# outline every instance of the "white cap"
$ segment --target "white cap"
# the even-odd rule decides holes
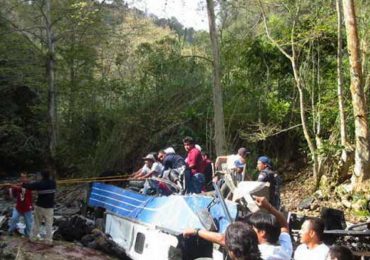
[[[202,150],[203,149],[199,146],[201,145],[195,144],[195,148],[201,152]]]
[[[175,152],[174,148],[170,147],[167,148],[163,151],[167,154],[175,153]]]

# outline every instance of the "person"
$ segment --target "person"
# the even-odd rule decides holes
[[[294,254],[294,259],[297,260],[313,260],[311,259],[320,260],[325,260],[329,251],[329,247],[322,242],[324,230],[324,223],[321,219],[317,218],[312,218],[305,220],[301,228],[300,232],[301,238],[300,237],[301,244],[297,248]]]
[[[292,243],[291,238],[289,234],[289,229],[288,224],[285,218],[282,213],[272,206],[270,202],[264,197],[260,197],[254,196],[255,202],[260,208],[265,209],[268,213],[263,212],[259,211],[250,215],[247,219],[247,223],[249,223],[254,229],[256,231],[259,243],[259,247],[263,259],[274,259],[276,260],[291,259],[293,251]]]
[[[152,176],[157,176],[162,173],[163,168],[162,164],[158,161],[156,159],[154,154],[152,153],[149,154],[142,158],[143,159],[145,163],[140,172],[134,176],[133,177],[134,179],[143,180],[144,180]]]
[[[241,222],[236,222],[229,225],[226,230],[225,235],[225,245],[231,260],[261,260],[261,254],[258,247],[258,241],[257,236],[254,230],[250,226],[245,223]]]
[[[226,170],[231,171],[237,171],[238,173],[242,173],[242,170],[246,164],[246,161],[247,157],[250,153],[248,149],[244,147],[240,147],[242,148],[239,148],[237,154],[233,154],[224,156],[218,156],[216,159],[215,164],[215,168],[219,170],[222,170],[222,165],[226,163]]]
[[[186,189],[188,193],[201,193],[205,183],[205,179],[203,165],[203,159],[200,151],[195,147],[195,143],[192,137],[187,136],[183,140],[184,149],[186,150],[187,154],[186,163],[187,161],[187,166],[190,170],[190,174],[185,173],[185,181]]]
[[[147,168],[147,170],[143,170],[141,175],[137,177],[135,177],[139,180],[145,180],[145,181],[142,193],[150,195],[155,191],[158,192],[158,186],[156,181],[148,178],[153,177],[157,177],[161,174],[163,169],[163,165],[158,161],[156,159],[154,155],[155,154],[148,154],[147,156],[143,158],[144,161]]]
[[[10,187],[9,192],[12,196],[12,197],[16,198],[16,204],[12,212],[12,216],[9,222],[9,227],[8,231],[9,235],[12,235],[16,229],[20,217],[22,216],[24,219],[26,227],[25,230],[25,236],[29,238],[30,234],[32,225],[32,191],[28,189],[20,187],[24,183],[29,183],[27,173],[23,172],[20,175],[20,185],[14,185]]]
[[[208,153],[203,151],[201,154],[202,154],[204,175],[205,179],[205,187],[206,191],[210,191],[213,190],[212,183],[213,171],[212,162]]]
[[[245,221],[251,226],[252,226],[257,236],[259,245],[258,246],[263,260],[287,260],[292,258],[293,248],[291,239],[289,232],[288,224],[284,216],[271,205],[266,198],[254,196],[255,202],[260,208],[265,209],[268,213],[259,211],[252,214]],[[218,233],[205,230],[200,230],[188,228],[183,231],[183,235],[185,238],[197,235],[205,240],[225,246],[225,235]]]
[[[171,147],[169,147],[164,150],[160,150],[158,153],[158,159],[163,163],[163,169],[160,175],[161,178],[166,179],[174,183],[180,189],[182,189],[182,186],[180,182],[181,177],[183,176],[186,170],[186,165],[185,161],[183,157],[175,153],[175,150]],[[159,191],[164,195],[168,195],[173,192],[171,188],[163,182],[158,182]]]
[[[230,175],[235,185],[244,180],[245,176],[246,158],[250,152],[246,148],[242,147],[238,149],[237,155],[235,154],[224,156],[220,156],[216,158],[215,165],[215,169],[224,172],[226,169],[226,173]],[[231,195],[229,187],[225,183],[225,179],[220,176],[216,176],[213,180],[219,187],[224,198],[226,198]]]
[[[163,168],[162,172],[166,171],[167,170],[172,169],[181,171],[181,170],[185,169],[186,165],[185,161],[183,157],[175,153],[175,151],[172,147],[168,147],[168,148],[159,151],[158,154],[158,159],[162,162],[163,166]]]
[[[281,202],[280,197],[280,190],[281,180],[280,178],[274,170],[273,172],[272,166],[272,162],[270,158],[266,156],[262,156],[258,158],[257,163],[257,170],[259,171],[259,175],[258,176],[257,181],[262,182],[267,182],[270,184],[269,191],[269,199],[271,203],[275,208],[279,210]]]
[[[354,260],[354,257],[352,252],[351,251],[351,250],[344,246],[340,246],[336,245],[337,246],[331,246],[328,253],[326,260]]]
[[[36,240],[40,230],[40,226],[44,218],[45,222],[46,233],[45,242],[48,244],[52,244],[52,230],[54,210],[54,200],[56,189],[56,183],[54,179],[51,179],[50,172],[46,170],[41,172],[41,180],[36,182],[27,183],[23,183],[22,187],[30,190],[34,190],[38,192],[38,195],[35,208],[34,209],[34,224],[31,231],[30,240],[32,242]]]

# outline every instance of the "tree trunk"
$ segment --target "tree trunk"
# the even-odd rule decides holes
[[[343,75],[342,71],[343,63],[343,54],[342,48],[343,50],[342,28],[343,17],[342,16],[342,0],[336,0],[337,16],[337,32],[338,36],[337,41],[337,83],[338,103],[339,107],[340,127],[340,138],[341,142],[340,142],[343,147],[346,146],[347,139],[345,123],[344,103],[343,98]]]
[[[362,183],[363,180],[368,179],[370,175],[369,170],[369,137],[368,133],[367,110],[364,94],[364,87],[362,83],[362,70],[360,52],[360,47],[354,4],[353,0],[343,0],[344,5],[343,6],[346,29],[347,37],[347,43],[350,61],[351,86],[350,86],[355,124],[355,144],[356,148],[355,153],[355,161],[354,174],[352,177],[352,183],[356,186]]]
[[[50,160],[51,165],[50,166],[54,168],[55,166],[54,164],[56,155],[57,135],[57,109],[56,98],[55,73],[55,43],[51,20],[51,5],[50,0],[45,1],[45,18],[46,32],[48,53],[47,54],[47,67],[48,89],[48,107],[49,129],[49,146]]]
[[[341,157],[338,166],[338,174],[337,172],[338,181],[341,182],[347,179],[349,168],[352,161],[350,160],[349,155],[349,151],[347,151],[347,136],[346,129],[344,104],[343,91],[343,70],[342,72],[343,64],[343,44],[342,25],[343,21],[342,6],[342,0],[336,0],[337,22],[337,87],[338,103],[339,113],[340,143],[342,147]]]
[[[303,133],[309,148],[311,154],[311,158],[313,163],[313,174],[316,184],[315,183],[315,188],[317,188],[319,184],[321,176],[319,167],[319,162],[316,150],[316,146],[313,142],[308,129],[306,117],[305,106],[303,89],[301,81],[301,79],[295,59],[295,51],[293,51],[293,55],[291,58],[291,62],[295,80],[296,86],[298,90],[299,95],[300,113],[301,120]],[[294,48],[294,46],[291,47]]]
[[[214,8],[214,4],[213,0],[207,0],[207,6],[209,25],[211,44],[212,42],[213,64],[213,101],[214,113],[215,135],[215,147],[217,156],[224,155],[226,150],[225,133],[224,117],[223,108],[223,99],[221,83],[220,77],[221,77],[220,57],[218,39],[216,29]]]

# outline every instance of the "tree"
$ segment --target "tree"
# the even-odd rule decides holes
[[[348,173],[349,167],[352,162],[351,161],[349,155],[350,152],[348,148],[347,134],[346,125],[346,121],[343,92],[343,36],[342,31],[343,17],[342,0],[336,0],[337,22],[337,87],[338,99],[339,119],[340,139],[340,143],[342,147],[341,157],[339,163],[339,168],[338,175],[339,181],[345,180]]]
[[[290,41],[289,45],[290,49],[290,55],[271,35],[267,23],[267,19],[261,0],[258,0],[259,5],[262,13],[265,30],[266,34],[268,38],[271,42],[291,63],[292,70],[294,75],[295,85],[298,91],[299,97],[299,106],[301,122],[302,126],[303,134],[308,146],[310,152],[313,165],[313,173],[316,184],[315,187],[318,187],[320,180],[322,172],[322,165],[318,155],[318,147],[322,144],[320,136],[316,135],[316,144],[314,142],[308,127],[307,122],[304,86],[304,82],[301,76],[299,62],[298,51],[301,45],[296,42],[296,28],[300,14],[301,9],[301,5],[300,1],[294,4],[292,9],[288,9],[292,16],[292,24],[290,30]]]
[[[55,168],[54,162],[56,157],[57,135],[57,93],[55,83],[55,66],[56,58],[55,47],[56,41],[52,25],[51,10],[51,0],[47,0],[44,2],[46,7],[40,6],[40,11],[43,17],[46,34],[46,43],[47,48],[46,61],[46,67],[48,82],[48,107],[49,129],[49,141],[50,161],[52,167]]]
[[[351,92],[353,111],[355,123],[355,144],[356,148],[355,153],[355,163],[354,172],[352,180],[353,184],[357,186],[370,177],[369,158],[370,155],[369,150],[369,134],[368,130],[367,107],[364,94],[364,88],[362,74],[362,68],[360,52],[360,43],[358,35],[355,7],[353,0],[343,0],[343,7],[347,38],[347,46],[350,57],[350,66],[351,84],[350,88]]]
[[[223,102],[221,82],[221,67],[220,60],[219,47],[215,21],[214,4],[213,0],[207,0],[207,6],[209,26],[210,36],[211,41],[212,45],[213,63],[213,102],[214,114],[215,136],[215,147],[217,156],[224,154],[226,150],[225,133],[224,117],[223,106]]]
[[[58,112],[58,93],[56,79],[57,46],[57,42],[68,36],[71,28],[61,26],[66,18],[77,17],[76,24],[82,23],[86,24],[86,19],[90,18],[86,13],[91,13],[95,14],[95,8],[89,8],[90,5],[94,6],[94,2],[89,4],[86,0],[57,1],[49,0],[36,0],[34,1],[15,1],[11,3],[4,2],[5,9],[1,11],[1,18],[15,31],[22,34],[44,57],[47,81],[47,99],[48,111],[47,115],[48,121],[49,154],[47,160],[51,167],[55,169],[55,163],[57,151],[58,135],[58,122],[57,118]],[[103,0],[100,5],[104,4]]]

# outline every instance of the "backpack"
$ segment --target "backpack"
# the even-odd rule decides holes
[[[268,168],[267,168],[263,170],[262,170],[259,175],[258,177],[258,181],[267,182],[271,183],[270,184],[270,202],[275,208],[279,210],[281,205],[280,194],[280,188],[282,184],[282,180],[280,176],[275,172]]]

